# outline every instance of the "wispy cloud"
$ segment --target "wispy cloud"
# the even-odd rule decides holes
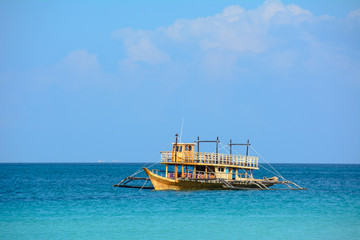
[[[360,9],[356,9],[356,10],[351,11],[348,15],[349,18],[358,18],[360,21]]]
[[[326,16],[316,16],[309,11],[293,4],[287,5],[278,0],[270,0],[265,2],[256,9],[246,10],[237,4],[227,7],[221,12],[212,16],[189,19],[178,19],[171,25],[152,30],[119,29],[113,33],[113,37],[122,42],[127,57],[120,60],[121,66],[121,71],[139,69],[135,67],[137,63],[143,63],[151,65],[167,64],[189,65],[188,71],[204,74],[206,78],[232,78],[244,72],[252,72],[261,67],[265,70],[272,71],[276,73],[286,72],[296,69],[300,72],[307,69],[308,63],[314,60],[312,52],[316,51],[320,55],[316,58],[342,55],[338,50],[332,50],[332,46],[328,46],[327,39],[323,38],[318,32],[329,31],[342,31],[340,22],[334,27],[329,27],[336,19]],[[356,10],[349,14],[349,18],[356,18],[360,13]],[[340,38],[339,45],[343,44]],[[348,57],[349,62],[354,61]],[[336,58],[331,60],[336,62]],[[343,58],[347,58],[344,54]]]
[[[141,61],[153,63],[158,63],[167,58],[168,54],[165,49],[161,51],[155,46],[160,46],[159,41],[165,41],[174,44],[188,44],[192,46],[197,46],[202,50],[217,49],[240,52],[248,51],[253,52],[263,52],[268,48],[269,42],[269,32],[272,26],[287,25],[294,25],[317,20],[311,12],[295,5],[285,5],[279,1],[267,1],[255,10],[246,10],[237,5],[233,5],[226,8],[220,13],[213,16],[205,17],[194,19],[179,19],[169,26],[152,31],[148,31],[125,29],[118,30],[113,35],[124,41],[124,46],[128,53],[128,58],[134,61]],[[138,52],[144,52],[143,57],[139,56]],[[148,53],[152,53],[153,59],[150,58]]]
[[[158,81],[167,81],[192,76],[200,81],[229,79],[233,81],[245,81],[250,75],[254,76],[259,73],[259,69],[266,74],[280,75],[305,73],[314,74],[328,69],[339,74],[345,71],[349,81],[358,82],[360,51],[356,43],[359,37],[355,32],[360,29],[360,9],[350,12],[347,19],[338,19],[327,16],[316,16],[308,10],[293,4],[287,5],[278,0],[268,0],[255,9],[247,10],[238,5],[229,6],[213,16],[208,16],[191,19],[177,19],[173,24],[152,30],[133,29],[129,28],[115,30],[111,35],[114,40],[122,43],[125,56],[118,60],[119,72],[108,72],[103,69],[96,53],[90,53],[86,50],[81,49],[72,51],[57,63],[49,67],[39,67],[26,72],[26,78],[34,79],[47,85],[56,83],[65,86],[96,85],[100,84],[104,85],[121,81],[123,85],[141,81],[147,76],[151,76]]]
[[[165,52],[161,50],[153,43],[152,36],[154,35],[152,31],[147,31],[137,30],[137,31],[129,29],[120,29],[111,34],[114,38],[123,40],[124,45],[127,55],[127,62],[131,63],[142,62],[154,65],[165,62],[169,61],[169,55]]]
[[[59,86],[65,89],[79,89],[86,86],[96,86],[107,87],[111,81],[115,78],[113,74],[104,71],[102,66],[96,54],[89,53],[87,50],[79,49],[80,50],[75,50],[66,55],[61,61],[49,66],[40,66],[23,72],[11,73],[9,79],[17,79],[17,81],[21,81],[26,88],[33,89],[45,89],[50,86],[54,85]]]
[[[100,70],[101,72],[101,66],[99,62],[98,63],[97,55],[88,53],[86,50],[80,49],[82,50],[76,50],[68,54],[57,66],[59,70],[63,70],[70,73],[75,75],[86,76],[90,76],[94,74],[97,74]]]

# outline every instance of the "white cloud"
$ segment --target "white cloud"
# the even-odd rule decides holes
[[[233,22],[239,21],[240,19],[241,13],[242,15],[245,11],[243,8],[237,5],[232,5],[234,6],[230,6],[224,9],[222,13],[220,14],[215,15],[215,18],[217,18],[225,20],[230,23]]]
[[[275,0],[270,0],[272,1],[267,1],[261,6],[257,9],[249,12],[249,14],[253,19],[260,18],[262,24],[297,24],[306,21],[311,21],[313,16],[311,12],[293,4],[289,5],[284,5],[281,1]]]
[[[85,50],[82,49],[71,52],[56,64],[46,67],[38,67],[30,70],[24,73],[22,78],[27,79],[33,88],[47,88],[48,86],[55,85],[61,86],[67,89],[79,89],[88,86],[97,86],[106,87],[115,79],[114,75],[104,71],[98,59],[96,54],[92,54]]]
[[[349,18],[359,18],[360,20],[360,9],[356,9],[356,10],[351,11],[348,15]]]
[[[267,1],[261,6],[254,10],[246,11],[239,6],[235,5],[227,7],[220,13],[210,17],[194,19],[195,20],[179,20],[163,31],[171,39],[178,41],[195,41],[201,49],[209,49],[216,48],[226,50],[241,52],[245,51],[258,52],[262,52],[267,49],[269,40],[268,37],[269,25],[273,24],[280,25],[298,24],[305,21],[310,21],[314,19],[313,15],[308,11],[301,8],[295,5],[285,5],[278,1]]]
[[[50,73],[51,78],[58,84],[68,87],[82,87],[88,85],[96,85],[100,84],[104,85],[110,77],[103,71],[102,67],[97,58],[97,54],[89,54],[86,50],[76,50],[68,54],[65,58],[55,65]]]
[[[254,69],[264,68],[277,74],[288,74],[295,70],[299,72],[306,71],[309,60],[314,55],[310,54],[320,46],[325,51],[317,51],[320,59],[326,56],[328,50],[334,52],[333,56],[339,55],[336,51],[346,51],[347,41],[353,41],[353,37],[343,38],[339,37],[341,32],[341,25],[332,24],[339,20],[328,16],[315,16],[309,11],[293,4],[287,5],[278,0],[268,0],[255,9],[246,10],[240,6],[234,5],[227,7],[217,14],[210,16],[193,19],[178,19],[173,24],[150,31],[126,29],[120,29],[112,35],[122,42],[127,56],[121,60],[119,65],[122,73],[126,71],[139,72],[145,69],[136,63],[146,63],[152,66],[167,62],[167,66],[186,65],[189,72],[206,74],[206,78],[213,78],[223,79],[228,77],[235,79],[239,73],[257,71]],[[349,18],[357,18],[360,14],[360,10],[355,10],[349,14]],[[322,64],[318,62],[313,66],[316,70],[316,64]],[[358,50],[353,50],[354,56]]]
[[[128,55],[131,61],[136,62],[146,62],[152,64],[158,64],[162,62],[166,62],[169,58],[168,54],[164,52],[159,50],[152,42],[145,38],[143,38],[138,40],[136,44],[131,44],[133,45],[128,46]]]
[[[177,21],[172,25],[167,28],[164,32],[169,38],[177,41],[194,42],[201,50],[214,49],[219,49],[235,51],[239,52],[244,51],[248,51],[259,52],[263,51],[265,47],[262,38],[266,32],[263,26],[254,27],[247,20],[243,10],[238,6],[230,6],[223,11],[223,12],[212,17],[200,18],[193,20],[181,20]]]
[[[74,74],[78,76],[80,75],[85,76],[90,76],[94,74],[96,74],[101,71],[101,66],[97,59],[97,55],[95,54],[90,54],[85,50],[75,50],[66,56],[62,61],[58,63],[57,67],[59,71],[64,71],[70,74]]]
[[[280,1],[276,0],[266,1],[266,2],[254,10],[246,10],[237,5],[233,5],[226,8],[220,13],[213,16],[205,17],[194,19],[179,19],[169,26],[152,31],[121,29],[116,32],[112,35],[123,41],[125,50],[127,54],[127,60],[131,62],[143,62],[151,64],[157,64],[169,61],[171,55],[168,49],[162,47],[162,40],[171,45],[183,44],[198,48],[203,51],[214,49],[226,51],[234,51],[238,53],[245,52],[250,52],[259,53],[268,50],[270,40],[269,31],[272,25],[295,25],[307,21],[311,21],[315,19],[311,12],[295,5],[285,5]]]
[[[142,62],[155,65],[161,63],[169,61],[169,56],[166,52],[162,51],[157,47],[156,47],[151,38],[153,34],[151,31],[145,31],[139,30],[137,31],[129,29],[120,29],[112,34],[115,38],[123,40],[124,45],[127,55],[127,61],[131,63]]]

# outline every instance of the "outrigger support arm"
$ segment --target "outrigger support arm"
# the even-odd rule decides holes
[[[153,185],[152,184],[149,186],[145,186],[146,182],[150,180],[150,178],[135,177],[129,176],[121,181],[120,183],[113,185],[113,187],[131,188],[148,189],[154,189]],[[145,181],[143,185],[142,186],[138,185],[126,185],[129,183],[136,180]]]

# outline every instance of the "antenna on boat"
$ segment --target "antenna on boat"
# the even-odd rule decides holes
[[[184,116],[182,119],[181,131],[179,140],[180,140],[181,143],[182,141],[182,134],[183,130]]]

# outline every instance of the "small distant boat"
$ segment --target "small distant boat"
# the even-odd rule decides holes
[[[238,144],[230,142],[230,153],[226,154],[222,153],[218,153],[218,148],[219,140],[213,141],[200,141],[199,138],[193,143],[184,143],[178,142],[178,136],[176,133],[176,139],[172,146],[172,151],[161,151],[161,159],[160,163],[165,165],[165,171],[153,169],[143,168],[149,178],[142,178],[128,177],[118,184],[113,186],[122,187],[134,187],[143,188],[145,187],[127,185],[127,183],[133,180],[150,180],[153,186],[146,186],[146,188],[153,188],[156,190],[219,190],[223,189],[232,190],[247,190],[251,189],[266,190],[272,190],[270,187],[277,184],[282,184],[288,187],[292,190],[305,190],[295,183],[287,180],[281,181],[276,176],[268,178],[257,179],[253,177],[253,170],[259,170],[258,157],[248,155],[250,143]],[[216,153],[199,152],[199,146],[201,142],[212,142],[216,143]],[[246,145],[246,155],[236,154],[232,154],[232,145]],[[197,152],[194,151],[197,146]]]

